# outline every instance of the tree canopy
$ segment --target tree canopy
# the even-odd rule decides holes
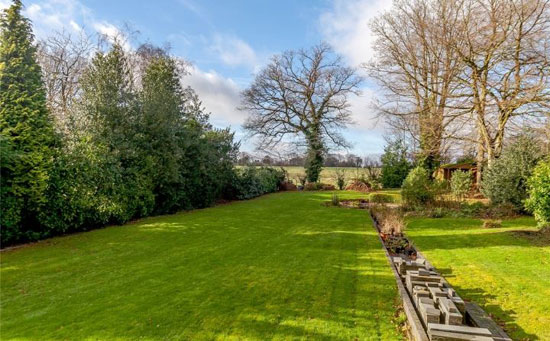
[[[259,137],[259,145],[261,149],[274,147],[289,136],[298,137],[307,148],[306,173],[310,182],[317,181],[321,170],[325,153],[330,146],[344,147],[348,145],[339,131],[352,122],[350,114],[348,96],[359,93],[358,86],[362,82],[355,69],[345,66],[340,56],[334,54],[328,44],[321,44],[308,49],[285,52],[272,58],[270,63],[257,75],[250,87],[243,91],[241,109],[248,112],[249,116],[244,126],[251,135]]]

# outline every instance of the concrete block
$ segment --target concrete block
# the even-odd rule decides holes
[[[435,330],[449,332],[466,334],[482,336],[487,336],[491,337],[492,333],[486,328],[481,328],[466,326],[449,325],[443,324],[437,324],[430,323],[428,326],[428,330],[433,331]]]
[[[451,300],[445,297],[438,297],[438,306],[441,312],[442,316],[442,320],[445,324],[456,325],[462,325],[463,321],[463,316]]]
[[[408,271],[413,270],[411,271],[416,271],[420,269],[425,269],[425,267],[423,264],[419,264],[413,261],[403,261],[399,263],[398,271],[400,275],[405,275]]]
[[[418,299],[418,303],[421,304],[425,304],[435,306],[435,304],[433,300],[431,298],[427,297],[421,297]]]
[[[461,314],[465,315],[465,303],[460,297],[456,296],[455,296],[451,298],[451,300],[455,305]]]
[[[430,298],[430,294],[426,287],[424,286],[416,286],[414,287],[413,288],[413,298],[416,305],[418,305],[419,299],[420,298],[424,297],[425,298]]]
[[[495,341],[492,337],[473,335],[457,333],[448,332],[435,330],[428,333],[431,341],[465,341],[463,340],[472,341]]]
[[[439,282],[427,282],[426,285],[428,287],[441,287],[441,283]]]
[[[438,299],[439,298],[441,297],[448,298],[447,292],[443,289],[438,287],[428,287],[428,291],[430,292],[430,295],[434,301],[439,304]]]
[[[431,274],[431,273],[427,275],[420,275],[418,270],[408,270],[406,274],[406,276],[411,278],[411,281],[415,281],[430,282],[440,283],[442,279],[440,276]]]
[[[412,294],[413,291],[412,291],[415,286],[419,286],[426,287],[426,282],[418,281],[413,281],[410,276],[408,276],[405,278],[405,282],[407,290]]]
[[[425,324],[427,325],[430,323],[439,323],[440,321],[440,314],[441,316],[440,310],[436,309],[433,305],[421,303],[419,303],[418,307],[422,318]]]

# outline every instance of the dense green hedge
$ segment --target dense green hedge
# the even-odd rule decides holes
[[[226,129],[213,129],[197,95],[192,89],[183,87],[180,80],[185,74],[177,60],[161,49],[145,45],[136,51],[126,51],[116,43],[106,51],[98,51],[88,63],[79,84],[81,90],[72,107],[66,112],[68,126],[62,126],[48,110],[48,103],[33,41],[30,22],[21,15],[22,5],[17,1],[0,16],[0,92],[1,212],[0,221],[2,246],[36,240],[56,235],[95,228],[109,224],[120,224],[135,218],[209,206],[221,199],[246,199],[277,190],[285,175],[280,171],[268,168],[235,170],[233,166],[238,148],[233,133]]]
[[[247,168],[236,169],[231,181],[226,190],[226,197],[230,199],[249,199],[260,195],[277,191],[285,179],[285,173],[283,169],[278,170],[273,168],[265,167],[260,168],[250,167],[245,167]]]

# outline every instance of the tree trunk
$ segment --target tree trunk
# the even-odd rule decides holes
[[[484,159],[484,151],[483,142],[480,136],[478,139],[477,153],[476,160],[476,169],[477,167],[476,176],[476,187],[477,191],[480,191],[481,187],[482,175],[482,171]]]
[[[307,135],[308,149],[305,166],[306,170],[307,182],[318,182],[323,165],[324,159],[324,146],[321,138],[319,129],[312,129]]]

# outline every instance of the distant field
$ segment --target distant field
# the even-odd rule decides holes
[[[351,179],[360,177],[367,174],[367,170],[363,168],[347,167],[324,167],[322,172],[320,181],[324,183],[336,185],[336,171],[339,169],[343,169],[345,172],[347,182]],[[271,166],[277,168],[284,168],[288,172],[290,180],[291,180],[295,183],[299,183],[298,178],[301,175],[305,174],[305,168],[298,166]]]

